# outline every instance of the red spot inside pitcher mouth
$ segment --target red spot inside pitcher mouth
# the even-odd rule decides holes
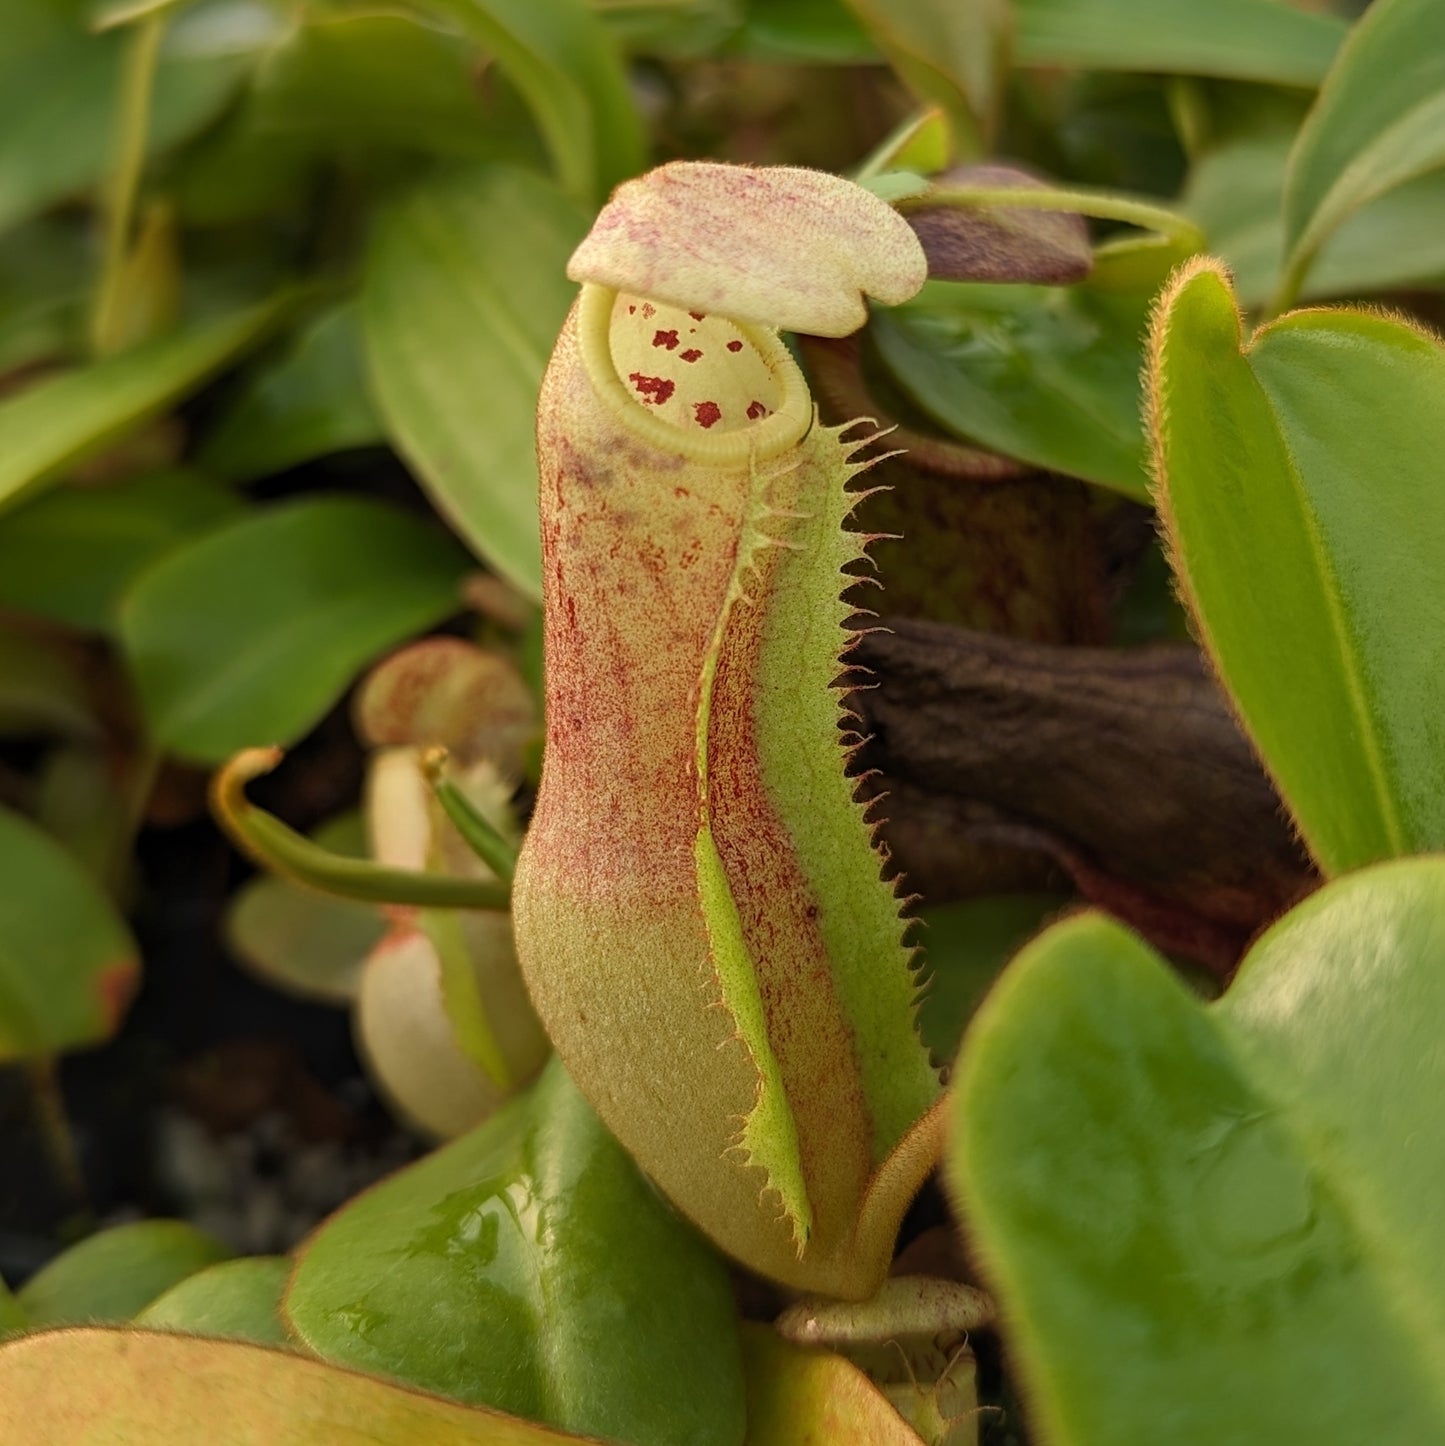
[[[743,348],[743,341],[734,339],[727,342],[727,351],[734,353],[740,352]]]
[[[693,311],[689,311],[689,315],[692,319],[700,322],[706,319],[706,314]]]
[[[720,408],[716,402],[709,400],[693,404],[697,422],[704,428],[709,428],[721,420],[722,413]]]
[[[659,330],[655,332],[652,342],[652,347],[663,347],[670,351],[676,348],[679,344],[679,333],[675,330]]]
[[[767,415],[769,410],[767,406],[760,401],[754,400],[749,404],[746,414],[750,420],[757,420]]]
[[[656,405],[666,403],[671,397],[675,389],[675,383],[667,378],[652,376],[645,376],[637,372],[629,373],[629,379],[645,402]]]
[[[703,352],[696,348],[691,348],[680,353],[681,359],[685,362],[692,363],[703,357]]]

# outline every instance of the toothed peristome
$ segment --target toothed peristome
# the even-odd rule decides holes
[[[541,790],[517,872],[513,906],[519,953],[533,1001],[570,1072],[612,1130],[665,1192],[723,1247],[755,1270],[809,1291],[865,1297],[885,1275],[899,1219],[931,1163],[937,1081],[913,1028],[914,983],[901,912],[845,766],[836,680],[852,635],[842,592],[867,539],[847,530],[861,440],[817,423],[803,377],[773,329],[726,311],[726,273],[707,275],[711,307],[588,283],[574,306],[542,384],[538,436],[546,608],[547,742]],[[762,209],[733,216],[739,235],[757,236],[787,220]],[[855,188],[864,241],[878,233],[875,198]],[[824,178],[844,241],[849,213],[834,178]],[[875,275],[886,260],[859,255],[854,269]],[[728,194],[768,196],[770,187],[737,183]]]

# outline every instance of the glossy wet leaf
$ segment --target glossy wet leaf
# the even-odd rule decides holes
[[[19,815],[0,807],[0,941],[0,1062],[32,1058],[100,1042],[113,1033],[136,988],[139,967],[136,944],[110,902],[67,851]]]
[[[739,1443],[743,1436],[743,1389],[730,1286],[721,1260],[665,1206],[593,1114],[556,1063],[531,1092],[477,1130],[360,1196],[319,1229],[303,1249],[286,1303],[287,1317],[305,1345],[324,1357],[561,1426],[643,1445]]]
[[[114,162],[113,132],[125,35],[92,35],[77,7],[54,4],[47,0],[7,0],[4,30],[0,37],[0,230],[102,180]],[[233,95],[248,63],[245,54],[210,53],[195,45],[186,46],[184,32],[164,52],[158,70],[147,148],[156,155],[192,134],[217,115]]]
[[[1445,1135],[1435,1105],[1445,1080],[1436,1038],[1445,1007],[1445,861],[1422,858],[1383,865],[1328,884],[1260,938],[1224,999],[1203,1007],[1143,943],[1101,915],[1085,915],[1049,930],[1014,962],[975,1020],[961,1052],[947,1175],[998,1302],[1037,1428],[1046,1439],[1092,1446],[1307,1440],[1319,1446],[1413,1446],[1445,1432],[1440,1382],[1445,1340],[1434,1305],[1445,1293],[1436,1204],[1445,1182]]]
[[[858,1367],[834,1352],[803,1349],[783,1340],[768,1326],[750,1322],[742,1331],[748,1402],[748,1446],[923,1446],[920,1438]]]
[[[291,742],[314,724],[373,656],[456,612],[466,557],[442,531],[413,515],[374,501],[337,497],[314,497],[281,505],[222,528],[171,554],[143,574],[128,594],[121,611],[122,638],[154,736],[165,747],[196,762],[217,762],[248,745]]]
[[[385,932],[383,918],[374,906],[331,897],[272,876],[261,876],[248,882],[235,896],[224,926],[229,947],[272,986],[300,996],[338,1004],[347,1004],[356,996],[362,964]],[[364,821],[358,811],[338,816],[315,831],[315,842],[333,852],[360,858],[367,855]]]
[[[1348,30],[1345,22],[1333,16],[1310,12],[1272,0],[1210,0],[1206,5],[1190,0],[1016,0],[1014,11],[1014,53],[1017,64],[1215,76],[1302,86],[1319,85]]]
[[[203,1336],[239,1339],[266,1345],[286,1346],[291,1343],[280,1318],[280,1303],[292,1264],[288,1257],[268,1256],[223,1261],[200,1270],[159,1295],[134,1317],[136,1324],[151,1329],[170,1329]]]
[[[283,302],[275,301],[210,321],[75,370],[49,376],[0,401],[0,512],[167,409],[259,342],[281,318]]]
[[[1228,262],[1241,303],[1252,308],[1268,302],[1279,286],[1284,256],[1284,226],[1279,203],[1294,134],[1288,131],[1262,132],[1242,137],[1207,153],[1193,168],[1181,207],[1205,229],[1211,252]],[[1301,287],[1301,299],[1350,297],[1414,287],[1443,288],[1445,281],[1445,172],[1437,171],[1395,188],[1362,207],[1326,238]]]
[[[540,596],[540,552],[537,532],[534,415],[542,371],[575,289],[564,276],[567,260],[586,229],[585,217],[558,189],[535,175],[504,167],[486,167],[418,186],[381,212],[367,261],[362,306],[371,381],[387,432],[452,526],[484,560],[531,597]]]
[[[1067,288],[930,282],[913,302],[874,315],[871,331],[884,362],[905,393],[949,433],[1026,462],[1104,485],[1140,499],[1147,495],[1143,435],[1139,420],[1138,383],[1149,297],[1141,292],[1110,293],[1085,286]]]
[[[355,302],[346,302],[323,313],[298,332],[284,355],[257,371],[248,381],[207,438],[198,458],[198,465],[228,479],[247,480],[273,474],[333,452],[379,444],[384,438],[364,378],[359,312]]]
[[[627,89],[627,80],[618,45],[589,6],[578,0],[428,0],[429,9],[448,17],[481,44],[527,100],[546,142],[562,188],[578,202],[600,204],[615,184],[643,168],[645,156],[639,113]]]
[[[234,493],[199,473],[176,470],[149,474],[112,485],[55,488],[0,517],[0,606],[89,630],[110,632],[115,627],[120,598],[142,569],[178,544],[237,516],[244,506]]]
[[[180,1281],[230,1256],[229,1248],[183,1221],[151,1219],[105,1229],[70,1248],[32,1277],[17,1294],[34,1327],[90,1323],[117,1323],[126,1321]]]
[[[1445,621],[1438,580],[1445,543],[1445,503],[1437,480],[1445,441],[1445,348],[1427,333],[1382,315],[1341,309],[1300,311],[1258,331],[1244,350],[1229,284],[1211,265],[1185,272],[1157,313],[1151,370],[1161,502],[1179,576],[1207,649],[1318,863],[1330,874],[1389,856],[1445,845],[1445,779],[1437,732],[1445,694],[1439,642]]]
[[[216,1446],[490,1446],[555,1446],[583,1440],[524,1421],[470,1408],[294,1354],[236,1341],[217,1341],[167,1333],[86,1329],[33,1335],[0,1348],[0,1431],[5,1439],[61,1446],[192,1446],[203,1440]]]
[[[1283,199],[1286,252],[1298,261],[1311,255],[1350,214],[1374,198],[1429,171],[1445,166],[1445,5],[1439,0],[1376,0],[1357,25],[1303,127],[1291,158]]]

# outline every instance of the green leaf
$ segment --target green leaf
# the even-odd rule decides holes
[[[1140,499],[1147,495],[1143,437],[1139,419],[1138,379],[1149,298],[1142,292],[1113,293],[1086,285],[1068,288],[929,282],[912,302],[875,314],[870,329],[884,362],[906,394],[950,434],[1035,465],[1092,481]]]
[[[731,1292],[721,1259],[666,1207],[600,1123],[556,1062],[532,1091],[481,1127],[356,1199],[313,1235],[300,1257],[284,1309],[306,1347],[329,1359],[546,1422],[646,1446],[737,1444],[743,1437],[743,1384]]]
[[[1309,12],[1275,0],[1137,0],[1015,0],[1015,59],[1020,65],[1205,75],[1304,86],[1316,86],[1325,75],[1349,27],[1335,16]]]
[[[362,499],[323,497],[288,503],[222,528],[174,552],[141,575],[121,606],[120,631],[154,737],[162,746],[197,762],[215,763],[247,745],[294,740],[316,723],[372,657],[457,611],[466,558],[448,538],[420,519],[386,505]]]
[[[1285,243],[1290,278],[1299,279],[1326,238],[1358,207],[1407,181],[1445,165],[1445,4],[1438,0],[1376,0],[1351,34],[1303,127],[1291,159],[1283,200]]]
[[[0,1339],[13,1332],[23,1330],[29,1322],[25,1312],[2,1278],[0,1278]]]
[[[427,0],[428,7],[456,22],[491,54],[528,102],[547,143],[562,188],[578,202],[600,204],[615,184],[645,168],[645,152],[641,121],[629,91],[620,51],[593,9],[582,0]]]
[[[1444,1338],[1437,1305],[1445,1296],[1437,1204],[1445,1184],[1445,1134],[1437,1107],[1445,1077],[1437,1033],[1445,1010],[1445,861],[1422,858],[1383,865],[1327,885],[1269,931],[1252,949],[1234,986],[1218,1004],[1202,1007],[1145,945],[1099,914],[1057,925],[1022,953],[980,1011],[961,1051],[947,1175],[994,1288],[1041,1438],[1079,1446],[1139,1446],[1308,1441],[1314,1446],[1409,1446],[1445,1436]]]
[[[284,356],[258,370],[226,411],[198,455],[198,466],[233,480],[248,480],[273,474],[329,453],[379,444],[384,438],[363,376],[359,306],[350,300],[325,312],[297,333]]]
[[[75,8],[38,0],[7,0],[4,34],[0,34],[0,231],[98,182],[110,171],[114,161],[114,126],[125,37],[122,33],[91,35]],[[210,53],[196,42],[194,29],[188,45],[184,30],[173,35],[158,70],[147,144],[152,155],[161,153],[201,129],[221,111],[234,94],[249,62],[244,54]]]
[[[750,57],[766,61],[809,64],[877,64],[878,55],[870,36],[842,0],[750,0],[739,47]]]
[[[1248,135],[1208,152],[1192,169],[1181,207],[1207,232],[1211,251],[1228,262],[1240,302],[1249,308],[1264,305],[1279,289],[1283,267],[1284,235],[1279,201],[1294,133],[1283,130]],[[1445,288],[1445,173],[1435,172],[1400,186],[1364,206],[1325,238],[1301,286],[1302,299],[1357,296],[1410,287]]]
[[[197,326],[84,367],[42,380],[0,402],[0,512],[137,428],[192,391],[259,342],[280,319],[286,302],[280,299]]]
[[[1445,846],[1445,757],[1437,743],[1445,682],[1438,660],[1445,613],[1439,586],[1439,560],[1445,553],[1445,499],[1439,486],[1440,457],[1445,454],[1445,347],[1401,320],[1341,309],[1296,312],[1257,332],[1245,348],[1227,278],[1210,262],[1183,271],[1157,312],[1150,375],[1161,504],[1178,574],[1202,639],[1316,860],[1330,874],[1380,858]]]
[[[152,1219],[106,1229],[73,1246],[42,1269],[16,1295],[34,1327],[87,1323],[117,1323],[126,1321],[180,1281],[232,1254],[218,1241],[182,1221]]]
[[[963,134],[972,138],[970,149],[985,150],[999,110],[1012,17],[1008,0],[971,0],[964,5],[952,0],[848,0],[848,4],[903,80],[921,101],[943,107]]]
[[[141,570],[173,547],[236,516],[243,508],[233,493],[200,474],[178,470],[155,473],[104,487],[60,488],[33,499],[0,518],[0,605],[80,628],[108,632],[114,628],[121,595]]]
[[[291,1343],[280,1318],[280,1304],[292,1263],[287,1258],[276,1256],[235,1259],[208,1266],[164,1291],[134,1317],[136,1324],[152,1329],[171,1329],[209,1337],[231,1338],[286,1347]]]
[[[122,920],[73,858],[55,842],[16,814],[0,808],[0,955],[0,1061],[33,1058],[100,1042],[113,1032],[136,987],[139,969],[137,948]]]
[[[381,213],[368,259],[362,300],[366,344],[374,393],[392,441],[419,475],[439,509],[479,555],[531,598],[541,598],[534,431],[537,395],[543,370],[575,290],[565,277],[566,261],[586,230],[586,217],[554,187],[530,173],[503,167],[486,167],[419,186]]]
[[[216,1341],[168,1333],[92,1329],[34,1334],[0,1349],[0,1438],[59,1446],[189,1446],[204,1440],[214,1446],[520,1446],[562,1446],[583,1441],[528,1422],[462,1406],[290,1353],[235,1341]]]
[[[952,1061],[966,1024],[1009,959],[1049,916],[1059,911],[1067,900],[1053,894],[1011,894],[980,897],[926,909],[922,915],[925,927],[918,940],[924,946],[923,987],[917,1018],[919,1034],[935,1059],[941,1063]]]
[[[86,338],[87,307],[91,300],[92,242],[84,229],[69,218],[46,217],[14,229],[0,237],[0,375],[41,363],[70,359],[82,352]]]
[[[476,75],[479,59],[471,45],[405,15],[304,13],[300,23],[272,53],[258,76],[251,104],[251,121],[259,132],[285,133],[333,156],[378,149],[410,151],[464,158],[494,158],[507,144],[491,125]]]
[[[264,873],[243,886],[234,897],[226,918],[225,931],[230,949],[270,984],[300,996],[337,1004],[347,1004],[356,996],[362,964],[386,931],[382,918],[375,907],[329,896]],[[314,841],[330,851],[358,858],[367,857],[364,823],[359,812],[350,812],[331,820],[316,831]]]

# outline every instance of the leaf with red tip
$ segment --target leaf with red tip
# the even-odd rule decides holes
[[[138,950],[124,922],[79,864],[57,843],[18,815],[0,808],[0,1028],[0,1062],[37,1057],[100,1042],[114,1033],[137,986],[139,970]]]

